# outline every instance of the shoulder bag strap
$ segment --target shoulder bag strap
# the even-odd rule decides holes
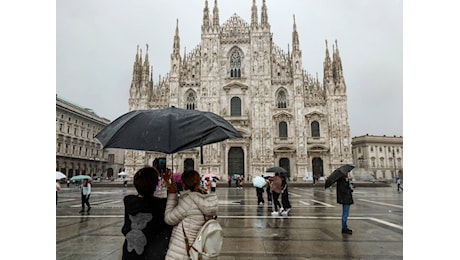
[[[183,233],[185,241],[186,247],[186,251],[189,258],[190,256],[189,250],[190,248],[189,241],[187,236],[186,235],[183,223],[183,222],[182,220],[182,225]]]

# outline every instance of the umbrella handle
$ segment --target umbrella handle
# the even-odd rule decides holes
[[[203,146],[204,145],[200,144],[200,161],[202,165],[203,163]]]

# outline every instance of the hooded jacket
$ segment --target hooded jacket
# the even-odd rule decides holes
[[[341,178],[337,180],[337,203],[342,204],[353,204],[352,190],[350,187],[349,179],[342,176]]]
[[[204,194],[187,190],[181,193],[180,199],[176,193],[168,194],[164,220],[168,225],[175,225],[173,229],[169,245],[169,248],[165,259],[179,260],[184,259],[190,259],[187,255],[185,241],[182,227],[184,227],[190,245],[192,245],[198,232],[205,221],[205,216],[213,216],[217,215],[218,201],[217,197],[215,193],[208,194]]]

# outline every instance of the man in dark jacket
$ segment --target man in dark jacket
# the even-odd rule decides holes
[[[353,188],[350,184],[350,182],[348,176],[348,172],[343,174],[341,178],[337,180],[337,203],[342,204],[342,233],[347,234],[352,234],[352,230],[348,229],[347,222],[350,207],[353,202],[354,204],[352,195],[353,189]]]

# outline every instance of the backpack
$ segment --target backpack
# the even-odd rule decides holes
[[[189,244],[188,239],[185,233],[185,230],[182,223],[183,232],[185,240],[186,246],[186,250],[189,257],[193,260],[199,260],[218,259],[222,247],[223,237],[223,231],[221,226],[217,220],[214,217],[207,220],[200,229],[194,242],[192,245]]]

